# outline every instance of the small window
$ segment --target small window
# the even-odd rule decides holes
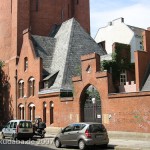
[[[46,81],[44,83],[44,87],[46,90],[49,86],[49,83],[50,82]]]
[[[120,85],[126,85],[127,79],[127,75],[125,70],[123,70],[120,75]]]
[[[24,70],[25,72],[28,68],[28,58],[26,56],[24,59]]]

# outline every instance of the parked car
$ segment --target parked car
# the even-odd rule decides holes
[[[32,138],[33,136],[33,131],[32,122],[29,120],[11,120],[11,122],[10,120],[2,130],[2,138],[4,139],[6,137],[10,137],[15,140],[17,139],[21,139],[19,138],[23,139]]]
[[[69,125],[60,131],[56,136],[54,140],[55,145],[58,149],[59,148],[63,145],[73,146],[77,146],[82,150],[86,149],[86,147],[96,145],[102,145],[106,147],[108,146],[109,140],[108,136],[107,131],[103,124],[99,123],[91,122],[93,123],[88,123],[82,122],[84,123],[74,123]]]

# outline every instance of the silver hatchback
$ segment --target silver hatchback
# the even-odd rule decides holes
[[[58,149],[59,148],[63,145],[73,146],[77,146],[82,150],[84,150],[87,146],[98,145],[102,145],[106,147],[108,146],[109,140],[108,136],[107,131],[103,124],[92,122],[93,123],[88,123],[82,122],[84,123],[74,123],[69,125],[60,131],[56,136],[54,140],[55,145]]]

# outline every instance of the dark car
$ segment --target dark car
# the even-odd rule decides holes
[[[107,131],[103,124],[99,123],[93,123],[95,122],[90,123],[86,123],[85,122],[81,123],[74,123],[69,125],[60,131],[56,136],[54,140],[55,145],[58,149],[59,148],[63,145],[73,146],[77,146],[82,150],[83,150],[88,146],[98,145],[102,145],[106,147],[108,146],[109,140],[108,136]]]

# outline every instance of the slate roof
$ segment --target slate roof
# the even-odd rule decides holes
[[[59,71],[59,72],[55,80],[53,85],[47,90],[44,89],[39,92],[39,94],[44,94],[54,92],[59,92],[65,90],[72,90],[72,76],[77,76],[80,72],[80,66],[81,64],[80,59],[81,55],[83,55],[95,52],[99,54],[100,55],[106,55],[106,52],[101,48],[98,45],[91,37],[80,25],[74,18],[71,19],[63,23],[54,37],[44,37],[40,36],[32,35],[32,39],[35,49],[36,54],[37,56],[42,58],[43,60],[43,69],[47,71],[49,74],[47,78],[51,77],[52,74]]]

